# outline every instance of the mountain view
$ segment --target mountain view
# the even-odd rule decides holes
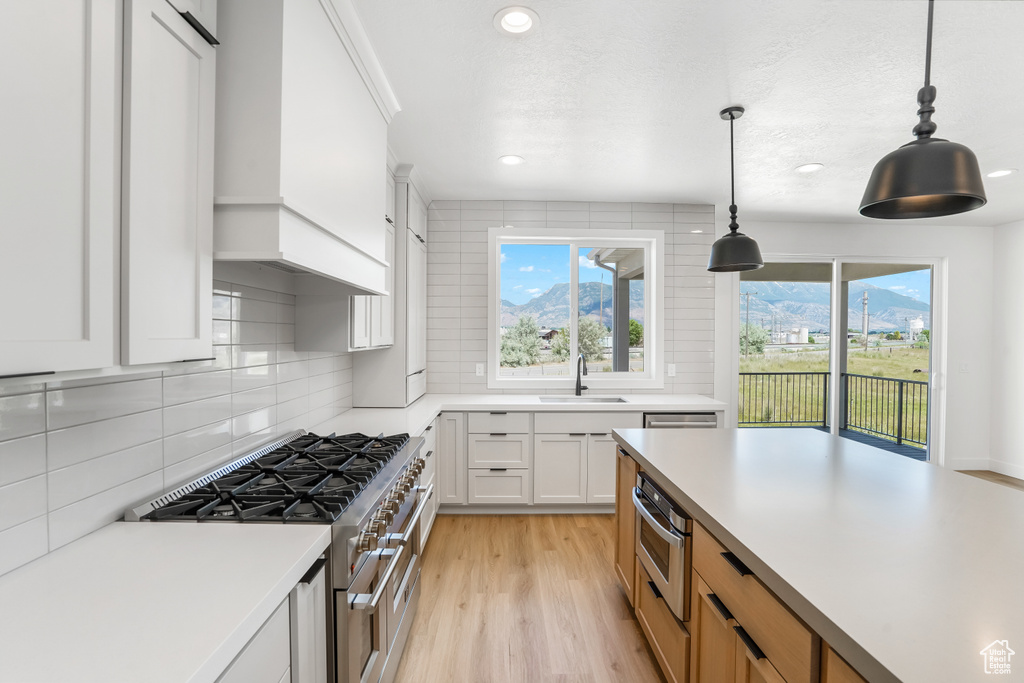
[[[542,328],[560,328],[565,326],[569,320],[570,304],[569,283],[556,283],[546,292],[519,306],[502,298],[501,305],[501,326],[506,327],[514,325],[522,316],[533,316]],[[579,286],[579,307],[582,315],[597,320],[601,319],[602,295],[604,308],[603,318],[605,326],[610,326],[612,313],[612,287],[598,282],[582,282]],[[632,281],[630,288],[630,317],[643,324],[644,320],[644,290],[642,280]]]
[[[806,327],[812,332],[828,331],[830,323],[830,286],[822,283],[782,282],[744,282],[742,291],[758,292],[749,297],[751,324],[770,326],[774,313],[776,325],[781,324],[782,328]],[[907,330],[907,320],[923,319],[925,329],[930,329],[930,305],[905,295],[860,281],[850,281],[849,286],[848,319],[850,328],[857,329],[861,328],[862,312],[861,300],[863,292],[867,291],[871,330],[878,331]],[[740,322],[746,322],[747,296],[740,296]]]

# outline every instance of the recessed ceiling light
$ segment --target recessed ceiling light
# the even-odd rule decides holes
[[[810,163],[802,165],[795,168],[796,171],[800,173],[813,173],[821,170],[824,168],[824,164],[818,163]]]
[[[690,232],[695,234],[702,233],[703,233],[703,230],[702,230],[696,229],[698,230],[691,230]]]
[[[1003,170],[998,170],[988,173],[986,177],[993,178],[1003,177],[1014,173],[1018,169],[1001,169]]]
[[[505,155],[498,158],[504,165],[518,165],[524,163],[524,158],[520,156],[516,155]]]
[[[519,6],[512,6],[500,10],[494,17],[494,26],[500,31],[513,34],[522,34],[527,32],[536,27],[539,22],[539,16],[532,10],[528,8]]]

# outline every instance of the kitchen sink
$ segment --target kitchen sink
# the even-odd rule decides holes
[[[626,399],[619,397],[597,396],[540,396],[539,400],[544,403],[569,403],[573,404],[578,403],[626,403]]]

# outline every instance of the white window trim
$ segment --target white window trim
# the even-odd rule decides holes
[[[590,373],[583,382],[592,390],[617,389],[664,389],[665,297],[664,232],[659,230],[519,229],[509,227],[488,229],[487,377],[487,388],[492,389],[574,389],[576,381],[575,364],[571,364],[570,375],[561,377],[500,377],[500,334],[498,330],[500,307],[500,245],[512,243],[533,244],[558,244],[592,242],[645,249],[645,353],[643,373]],[[570,291],[575,293],[578,288],[578,267],[570,267]],[[577,311],[574,303],[569,315],[575,320]],[[573,343],[577,331],[573,325]]]

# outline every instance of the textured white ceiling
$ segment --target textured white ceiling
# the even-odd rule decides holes
[[[525,36],[503,36],[492,27],[493,14],[511,3],[500,0],[354,0],[402,107],[388,131],[392,149],[422,172],[435,198],[682,202],[728,204],[728,123],[718,117],[719,110],[734,103],[744,106],[747,114],[736,123],[737,191],[741,227],[744,219],[865,222],[856,212],[874,162],[914,137],[917,89],[922,85],[927,4],[924,0],[536,0],[524,2],[540,15],[540,27]],[[937,88],[937,135],[969,146],[977,154],[983,173],[1009,166],[1023,171],[1001,179],[985,179],[989,205],[961,216],[924,221],[964,225],[995,225],[1024,218],[1024,39],[1024,2],[1009,0],[941,0],[936,3],[932,79]],[[810,162],[824,162],[826,169],[815,174],[796,174],[793,167]],[[504,153],[524,156],[526,164],[510,168],[496,161]]]

